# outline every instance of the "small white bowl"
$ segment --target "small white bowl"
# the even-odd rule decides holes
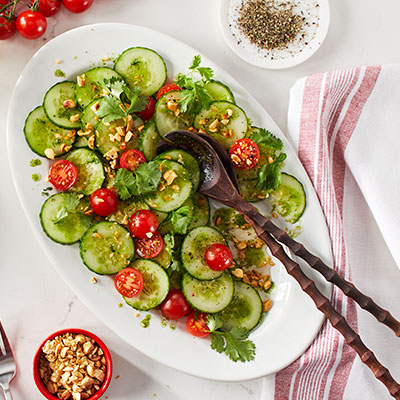
[[[305,36],[303,40],[296,39],[293,43],[289,44],[287,49],[269,51],[259,49],[246,38],[238,29],[236,22],[239,15],[238,11],[242,3],[242,0],[221,0],[219,14],[220,25],[223,36],[229,46],[233,52],[245,61],[259,67],[269,69],[283,69],[292,67],[303,62],[313,55],[319,48],[322,44],[327,34],[330,21],[330,10],[328,0],[294,0],[293,2],[297,8],[297,13],[302,11],[307,25],[304,29]]]

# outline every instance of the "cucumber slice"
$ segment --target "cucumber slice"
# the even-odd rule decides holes
[[[131,130],[133,135],[127,143],[125,137],[121,137],[120,141],[110,138],[115,136],[117,132],[117,128],[121,127],[125,128],[125,123],[123,119],[118,119],[109,123],[102,121],[98,123],[95,129],[95,144],[97,149],[106,157],[116,151],[120,157],[124,151],[131,149],[137,149],[140,139],[140,134],[138,130],[139,127],[144,125],[143,119],[138,118],[133,119],[133,126]]]
[[[216,101],[211,103],[210,107],[208,109],[204,109],[194,118],[194,127],[205,132],[219,141],[228,150],[235,141],[242,138],[246,135],[248,128],[248,121],[245,112],[239,107],[233,103],[225,101]]]
[[[155,262],[165,269],[168,269],[171,263],[171,257],[165,247],[164,245],[164,247],[160,254],[151,260]]]
[[[160,140],[160,136],[159,136],[155,127],[155,124],[153,120],[150,120],[146,125],[144,129],[141,134],[139,146],[139,150],[145,155],[147,161],[150,161],[157,156],[157,146]]]
[[[196,227],[201,226],[207,225],[209,223],[210,215],[210,207],[208,199],[206,196],[198,192],[193,195],[192,201],[193,200],[194,207],[193,214],[193,218],[188,230],[191,230]]]
[[[75,194],[61,192],[53,195],[46,200],[42,206],[40,214],[40,220],[43,230],[49,238],[58,243],[65,244],[71,244],[80,240],[92,223],[92,218],[85,215],[83,210],[88,206],[88,202],[83,200],[78,200]],[[70,203],[76,200],[80,201],[78,205],[72,212],[68,207]]]
[[[264,200],[268,195],[267,191],[265,190],[261,190],[257,187],[258,179],[255,179],[251,180],[238,180],[241,195],[242,195],[244,199],[248,202],[256,202]]]
[[[43,103],[45,113],[51,122],[58,126],[68,129],[75,129],[80,127],[80,117],[81,111],[76,106],[74,93],[75,83],[71,81],[64,81],[54,85],[49,89],[45,95]],[[69,101],[75,106],[71,108],[67,107],[64,107],[64,102]],[[73,122],[71,118],[79,114],[79,118],[77,121]]]
[[[72,162],[78,170],[78,178],[74,185],[69,189],[72,191],[82,193],[89,196],[94,191],[101,188],[105,178],[103,165],[99,158],[94,151],[88,149],[82,148],[73,151],[65,158]]]
[[[281,175],[281,183],[277,190],[270,193],[269,200],[273,210],[284,218],[285,221],[293,224],[297,222],[304,213],[306,205],[306,194],[303,185],[298,179],[293,176],[283,172]]]
[[[117,223],[104,221],[96,224],[89,229],[84,235],[80,244],[80,251],[81,257],[85,265],[91,270],[98,274],[103,274],[107,275],[116,273],[127,266],[128,266],[134,255],[134,244],[131,236],[127,229]]]
[[[58,157],[65,152],[65,148],[69,148],[74,142],[74,137],[71,133],[71,130],[67,130],[59,127],[52,123],[45,114],[43,106],[39,106],[32,111],[25,120],[24,130],[25,138],[32,151],[40,156],[50,158]],[[46,153],[54,154],[54,157],[49,157]]]
[[[140,259],[133,262],[130,266],[136,269],[142,274],[144,281],[144,286],[142,292],[136,296],[131,298],[123,297],[126,303],[137,310],[144,311],[154,308],[161,304],[165,299],[169,291],[169,279],[167,274],[163,268],[153,261]]]
[[[176,109],[170,105],[176,105],[177,108],[181,97],[181,91],[170,91],[164,95],[158,100],[156,104],[154,118],[157,130],[162,139],[167,133],[172,131],[179,130],[185,130],[191,126],[193,121],[192,117],[179,113],[178,114],[178,110],[174,111]]]
[[[156,193],[151,193],[144,196],[144,201],[152,208],[158,211],[169,212],[181,207],[190,195],[192,186],[191,178],[189,172],[178,162],[167,160],[161,160],[160,163],[163,179],[160,185],[164,185],[165,189],[161,191],[157,191]],[[172,174],[176,176],[172,183],[168,184],[165,177]]]
[[[87,71],[81,76],[83,80],[78,80],[75,86],[75,98],[79,105],[84,108],[94,99],[104,95],[105,89],[108,93],[104,80],[108,80],[113,77],[120,80],[123,80],[122,76],[112,69],[107,67],[96,67]],[[84,83],[81,87],[79,82]]]
[[[185,273],[182,280],[182,291],[187,300],[192,307],[203,312],[210,313],[216,313],[221,311],[227,307],[232,300],[234,293],[234,285],[232,277],[230,274],[225,272],[219,277],[215,279],[206,281],[193,278],[190,274]]]
[[[210,94],[212,100],[215,101],[229,101],[227,102],[235,103],[234,96],[232,92],[229,88],[229,87],[219,81],[213,80],[211,82],[207,83],[204,87],[209,94]]]
[[[118,210],[114,213],[106,217],[107,220],[118,223],[124,225],[128,225],[128,220],[136,211],[145,209],[145,211],[149,209],[148,205],[140,199],[135,198],[130,200],[124,201],[119,200],[118,205]]]
[[[230,330],[233,326],[244,328],[250,331],[256,327],[262,316],[262,301],[258,292],[251,286],[242,282],[235,281],[234,288],[234,295],[231,302],[219,315],[219,316],[223,322],[222,330]]]
[[[165,83],[167,76],[167,71],[165,63],[161,56],[153,50],[142,47],[134,47],[126,50],[119,56],[115,63],[114,69],[120,74],[122,75],[130,87],[139,87],[144,94],[150,96],[157,92]]]
[[[171,160],[178,162],[184,166],[189,172],[191,176],[192,186],[192,190],[191,194],[193,194],[198,188],[200,181],[200,168],[198,163],[196,159],[190,154],[182,150],[170,150],[161,154],[156,158]]]
[[[209,268],[204,258],[204,254],[208,247],[216,243],[226,244],[225,240],[222,234],[214,228],[206,226],[203,226],[192,229],[186,236],[182,244],[181,253],[181,260],[184,267],[189,274],[198,279],[205,280],[209,280],[214,279],[222,275],[224,271],[215,271]]]

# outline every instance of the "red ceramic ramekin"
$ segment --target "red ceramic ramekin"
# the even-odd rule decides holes
[[[36,386],[44,397],[49,400],[60,400],[59,398],[48,391],[39,374],[39,362],[43,347],[46,342],[53,339],[57,336],[60,336],[68,333],[77,334],[81,334],[90,338],[93,339],[102,350],[106,360],[106,372],[104,380],[99,390],[86,400],[97,400],[102,396],[110,384],[112,375],[112,359],[109,351],[103,341],[91,332],[81,329],[71,328],[73,329],[63,329],[52,334],[43,341],[39,347],[34,357],[33,364],[33,375]]]

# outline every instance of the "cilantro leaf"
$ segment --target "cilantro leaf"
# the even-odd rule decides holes
[[[209,67],[199,67],[198,66],[197,71],[200,75],[204,81],[208,82],[213,78],[214,74],[213,70]]]
[[[259,190],[263,190],[270,191],[275,190],[279,187],[281,180],[281,164],[286,158],[286,153],[280,153],[273,163],[263,165],[258,172],[258,181],[256,186]]]
[[[175,248],[176,243],[175,242],[175,238],[173,234],[169,233],[163,237],[165,248],[171,259],[171,263],[168,268],[168,272],[169,274],[175,271],[179,271],[181,267],[181,263],[179,258],[176,253],[178,252]]]
[[[122,80],[116,77],[112,77],[109,79],[104,79],[104,83],[107,88],[110,92],[111,95],[119,99],[123,91],[124,86],[126,86],[125,82]]]
[[[186,233],[191,222],[193,218],[191,214],[191,210],[189,206],[182,206],[176,210],[172,211],[170,220],[173,227],[174,232],[180,234],[186,234]]]
[[[151,162],[140,164],[134,173],[123,168],[121,168],[117,171],[114,185],[118,192],[119,197],[124,201],[133,196],[139,196],[156,191],[161,180],[161,172],[158,168],[158,164],[155,160]]]
[[[251,133],[250,138],[259,145],[265,146],[278,151],[282,150],[283,146],[283,143],[281,139],[276,137],[270,132],[263,128],[258,128]]]
[[[195,55],[189,67],[189,69],[194,70],[200,65],[201,61],[201,56],[199,55]]]
[[[76,212],[80,201],[77,194],[72,193],[66,193],[64,196],[63,204],[62,206],[58,211],[53,222],[55,224],[59,223],[63,221],[70,215]]]
[[[216,315],[207,315],[207,325],[210,331],[211,348],[219,353],[225,353],[231,360],[235,362],[239,361],[244,362],[254,360],[255,350],[255,346],[252,341],[248,340],[249,332],[247,329],[241,327],[235,326],[228,331],[219,331],[223,324],[221,318]]]
[[[125,116],[125,112],[120,108],[120,100],[115,97],[111,95],[107,95],[103,97],[98,110],[95,113],[97,117],[104,118],[104,122],[110,122]]]

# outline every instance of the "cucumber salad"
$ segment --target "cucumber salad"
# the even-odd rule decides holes
[[[227,355],[231,360],[243,362],[253,360],[256,349],[249,336],[273,305],[269,295],[274,286],[269,271],[274,264],[265,246],[242,216],[235,211],[212,202],[197,190],[202,179],[199,164],[189,152],[175,149],[157,155],[157,145],[172,130],[186,130],[208,134],[218,140],[227,150],[237,176],[242,196],[247,201],[267,205],[270,217],[278,218],[293,228],[303,213],[306,205],[306,195],[302,184],[293,176],[282,171],[286,157],[282,141],[264,128],[253,126],[243,109],[237,104],[229,87],[214,78],[211,68],[201,66],[200,56],[195,56],[187,72],[178,74],[169,82],[165,62],[159,54],[149,48],[133,47],[124,51],[115,61],[113,67],[103,66],[91,68],[74,79],[58,82],[47,91],[41,104],[27,116],[24,129],[26,141],[34,153],[50,160],[48,179],[57,192],[45,200],[40,212],[40,219],[44,232],[51,240],[64,245],[78,243],[83,264],[97,275],[112,275],[115,288],[129,306],[141,311],[156,309],[166,318],[173,321],[183,318],[190,334],[199,337],[209,337],[212,349]]]

